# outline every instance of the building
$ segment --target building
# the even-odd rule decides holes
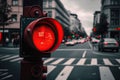
[[[9,37],[11,41],[13,39],[11,38],[17,37],[15,36],[19,35],[20,29],[20,17],[22,14],[22,0],[7,0],[8,3],[11,7],[12,12],[11,12],[9,16],[13,16],[11,17],[13,18],[8,21],[12,24],[10,24],[6,26],[5,27],[5,31],[4,29],[5,35],[5,37]],[[0,26],[0,32],[3,32],[2,28],[4,27]]]
[[[62,24],[64,31],[65,34],[63,34],[67,37],[69,34],[70,21],[69,17],[70,15],[69,14],[63,5],[60,0],[43,0],[43,10],[47,12],[47,17],[49,17],[53,18],[57,20]]]
[[[109,24],[108,27],[109,27],[107,37],[110,37],[115,38],[120,40],[120,30],[118,30],[120,27],[120,0],[101,0],[101,4],[102,4],[101,8],[101,12],[105,13],[107,16],[108,17],[107,20]]]
[[[93,27],[97,25],[95,24],[99,24],[100,22],[100,16],[101,12],[99,11],[95,11],[94,15],[93,26]]]

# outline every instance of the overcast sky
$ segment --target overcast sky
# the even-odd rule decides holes
[[[82,25],[87,33],[88,34],[90,34],[91,30],[93,26],[93,15],[96,10],[98,10],[96,11],[100,10],[101,6],[101,0],[61,0],[61,1],[67,10],[69,10],[73,13],[77,14],[79,19],[80,19],[80,20],[82,24]]]

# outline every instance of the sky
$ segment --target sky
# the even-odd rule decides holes
[[[73,13],[77,14],[79,19],[80,19],[80,20],[82,24],[82,28],[83,26],[85,30],[88,35],[90,35],[90,33],[93,27],[93,15],[95,11],[99,11],[101,8],[101,0],[61,0],[61,1],[66,9],[71,11]]]

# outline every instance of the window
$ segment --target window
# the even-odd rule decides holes
[[[13,6],[17,6],[18,4],[18,0],[12,0],[12,4]]]
[[[52,7],[52,0],[49,0],[48,7]]]
[[[48,17],[52,17],[52,11],[48,11]]]
[[[117,9],[111,9],[111,14],[110,12],[111,16],[111,25],[119,25],[119,24],[120,18],[119,20],[120,15],[120,11]]]
[[[17,22],[17,15],[15,14],[12,15],[12,20],[13,22]]]
[[[118,0],[111,0],[111,5],[116,5],[120,4],[120,1]]]

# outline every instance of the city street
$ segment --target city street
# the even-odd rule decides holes
[[[120,53],[118,52],[104,51],[106,52],[98,52],[97,46],[93,48],[91,43],[89,42],[87,42],[83,44],[77,44],[73,46],[67,46],[63,44],[54,52],[53,53],[50,58],[43,58],[44,62],[44,65],[47,65],[48,69],[47,76],[47,80],[120,80]],[[20,80],[20,60],[22,60],[23,59],[19,57],[19,48],[5,48],[1,47],[0,50],[0,80]]]

